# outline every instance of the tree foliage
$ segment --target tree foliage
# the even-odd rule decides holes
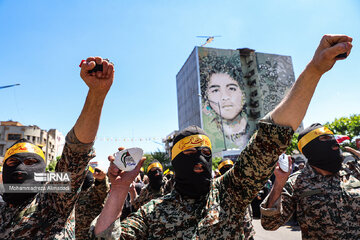
[[[143,165],[145,171],[146,173],[147,168],[154,159],[158,160],[161,164],[162,164],[164,172],[168,168],[172,170],[172,166],[170,162],[170,160],[166,152],[163,152],[158,149],[158,150],[152,153],[143,154],[145,158],[146,156],[146,160]]]
[[[46,168],[46,171],[51,172],[55,172],[55,168],[57,163],[57,160],[54,160],[50,162]]]
[[[214,157],[212,160],[212,169],[214,170],[218,168],[219,162],[223,159],[220,157]]]
[[[293,136],[290,144],[286,150],[286,154],[289,155],[293,154],[294,150],[300,151],[298,149],[298,138],[299,134],[297,133],[296,132]]]
[[[338,119],[336,118],[333,122],[329,123],[330,122],[325,123],[325,127],[326,126],[334,132],[334,134],[345,135],[349,136],[351,139],[360,135],[360,114],[355,114],[348,117],[342,117]]]

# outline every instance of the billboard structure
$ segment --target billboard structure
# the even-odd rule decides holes
[[[250,137],[255,130],[257,121],[273,109],[279,103],[289,90],[295,81],[291,57],[272,54],[258,53],[250,49],[241,49],[235,50],[195,47],[188,59],[177,75],[178,111],[179,126],[180,130],[190,125],[197,125],[204,129],[211,139],[214,153],[221,152],[225,150],[234,149],[241,151],[246,145]]]

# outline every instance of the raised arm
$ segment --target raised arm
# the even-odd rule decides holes
[[[313,58],[299,77],[288,94],[282,101],[270,114],[271,120],[267,117],[259,122],[259,128],[250,140],[247,146],[241,153],[239,157],[241,160],[234,164],[234,168],[224,175],[224,177],[219,179],[225,188],[226,192],[233,191],[230,195],[239,202],[243,204],[243,208],[252,199],[263,186],[274,170],[278,156],[285,151],[291,139],[292,131],[297,129],[305,114],[317,84],[320,78],[326,71],[330,70],[337,60],[336,56],[345,52],[349,54],[352,46],[351,42],[351,38],[344,35],[326,35],[322,39],[318,48]],[[275,196],[279,196],[280,190]],[[272,119],[275,124],[271,124]],[[241,188],[241,192],[236,190]]]
[[[67,172],[71,173],[71,193],[50,193],[42,196],[47,199],[40,201],[63,216],[67,216],[74,206],[77,196],[77,192],[84,179],[85,173],[85,169],[89,161],[95,156],[92,150],[93,143],[98,129],[101,111],[105,98],[112,84],[114,76],[114,65],[104,60],[100,57],[91,57],[82,63],[80,75],[89,88],[85,103],[81,113],[73,129],[67,134],[66,141],[61,159],[58,161],[55,172]],[[103,66],[103,71],[99,71],[94,73],[88,73],[88,71],[94,68],[96,64]],[[48,215],[44,213],[44,216]]]
[[[113,162],[114,158],[113,156],[109,156],[109,159],[111,162],[108,172],[108,176],[111,183],[111,188],[110,193],[103,209],[100,215],[97,220],[94,231],[95,235],[97,235],[107,229],[116,219],[120,218],[124,203],[131,184],[139,173],[141,167],[146,158],[142,159],[134,170],[126,172],[119,170]],[[119,148],[120,151],[124,148]]]
[[[85,103],[81,113],[74,127],[74,131],[76,136],[81,143],[90,143],[94,141],[98,128],[100,120],[101,112],[105,98],[112,84],[114,76],[114,68],[112,64],[106,61],[99,57],[89,57],[81,66],[81,70],[80,75],[81,77],[89,88],[89,89]],[[103,66],[103,71],[99,71],[90,73],[87,72],[94,68],[96,64]]]
[[[352,46],[352,38],[345,35],[325,35],[321,40],[313,58],[301,74],[288,94],[276,108],[272,111],[271,116],[274,122],[280,125],[287,126],[291,126],[295,130],[297,129],[304,117],[316,87],[322,75],[331,69],[337,60],[345,59],[343,58],[338,58],[335,56],[346,52],[349,56]]]

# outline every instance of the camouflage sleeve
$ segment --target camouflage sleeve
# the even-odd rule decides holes
[[[95,182],[94,187],[90,193],[89,199],[91,199],[94,201],[91,201],[93,206],[92,207],[91,205],[92,209],[98,208],[100,211],[97,211],[96,216],[95,214],[94,218],[100,213],[104,205],[105,199],[110,189],[108,178],[109,177],[105,176],[104,180],[100,181],[95,180]]]
[[[285,151],[291,140],[293,133],[292,127],[280,126],[263,120],[259,122],[259,129],[254,133],[245,149],[241,153],[238,160],[234,165],[235,166],[222,177],[218,178],[217,183],[221,194],[227,193],[231,197],[232,201],[236,201],[245,210],[246,207],[256,195],[263,187],[273,172],[279,155]]]
[[[147,187],[148,185],[143,188],[142,188],[140,193],[137,197],[133,202],[132,204],[134,208],[134,211],[136,211],[143,205],[148,201],[152,199],[150,198],[149,200],[149,192]]]
[[[85,192],[86,195],[80,198],[84,197],[85,201],[78,201],[76,207],[81,207],[82,211],[78,211],[76,212],[77,214],[76,218],[81,220],[82,221],[89,223],[97,216],[101,213],[101,211],[104,206],[105,198],[106,198],[110,188],[107,175],[103,181],[99,181],[95,180],[95,182],[94,186],[90,188],[88,192]],[[79,206],[81,204],[84,206]],[[89,225],[87,225],[88,229]]]
[[[99,216],[92,221],[92,222],[90,226],[89,235],[90,233],[90,239],[102,240],[106,239],[105,240],[111,239],[116,240],[120,239],[121,233],[121,223],[120,218],[119,218],[112,223],[106,230],[97,235],[95,235],[94,230],[95,230],[95,226]]]
[[[291,183],[292,179],[289,179],[285,185],[282,191],[281,196],[274,204],[273,208],[266,208],[267,203],[269,195],[263,201],[260,206],[261,216],[261,224],[265,230],[276,230],[289,220],[293,214],[296,208],[296,202],[294,199],[294,190]]]
[[[343,169],[344,167],[345,171],[351,174],[356,178],[359,180],[360,180],[360,166],[359,162],[355,161],[350,161],[345,164],[343,164]]]
[[[88,163],[95,155],[92,150],[93,143],[85,144],[81,143],[76,137],[73,129],[66,135],[66,142],[63,151],[62,155],[55,168],[55,172],[67,172],[71,174],[71,193],[47,193],[43,194],[40,202],[41,208],[44,212],[44,216],[47,216],[47,211],[54,212],[54,211],[63,216],[68,217],[74,206],[77,198],[77,194],[85,176],[85,169]]]
[[[245,214],[243,224],[245,239],[250,239],[255,235],[255,231],[252,223],[253,217],[251,205],[249,205],[247,206]]]
[[[147,239],[147,234],[148,228],[146,222],[146,214],[144,209],[141,207],[138,211],[130,215],[121,222],[119,218],[112,223],[108,228],[99,234],[95,236],[94,231],[95,227],[98,217],[91,223],[90,229],[90,233],[91,239],[103,240],[104,239],[123,239],[132,240],[143,239]]]

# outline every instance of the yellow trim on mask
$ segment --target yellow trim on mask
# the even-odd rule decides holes
[[[211,142],[209,138],[205,135],[192,135],[182,139],[173,146],[172,151],[172,160],[180,153],[185,150],[192,148],[199,147],[209,147],[211,151]]]
[[[219,170],[225,165],[233,165],[233,161],[229,160],[225,160],[227,161],[224,161],[218,165],[218,170]]]
[[[326,127],[322,127],[313,130],[302,137],[298,143],[298,149],[299,149],[301,153],[304,146],[305,147],[309,142],[318,137],[322,135],[331,134],[333,135],[333,132]]]
[[[4,162],[11,156],[18,153],[34,153],[38,155],[45,161],[45,157],[43,151],[38,147],[37,146],[30,143],[25,142],[21,142],[8,149],[4,157]]]
[[[147,174],[151,169],[156,167],[161,169],[162,172],[163,170],[163,168],[161,164],[157,162],[150,164],[147,169]]]
[[[174,175],[174,172],[168,169],[168,170],[164,172],[165,177],[167,175],[171,175],[169,174]]]

